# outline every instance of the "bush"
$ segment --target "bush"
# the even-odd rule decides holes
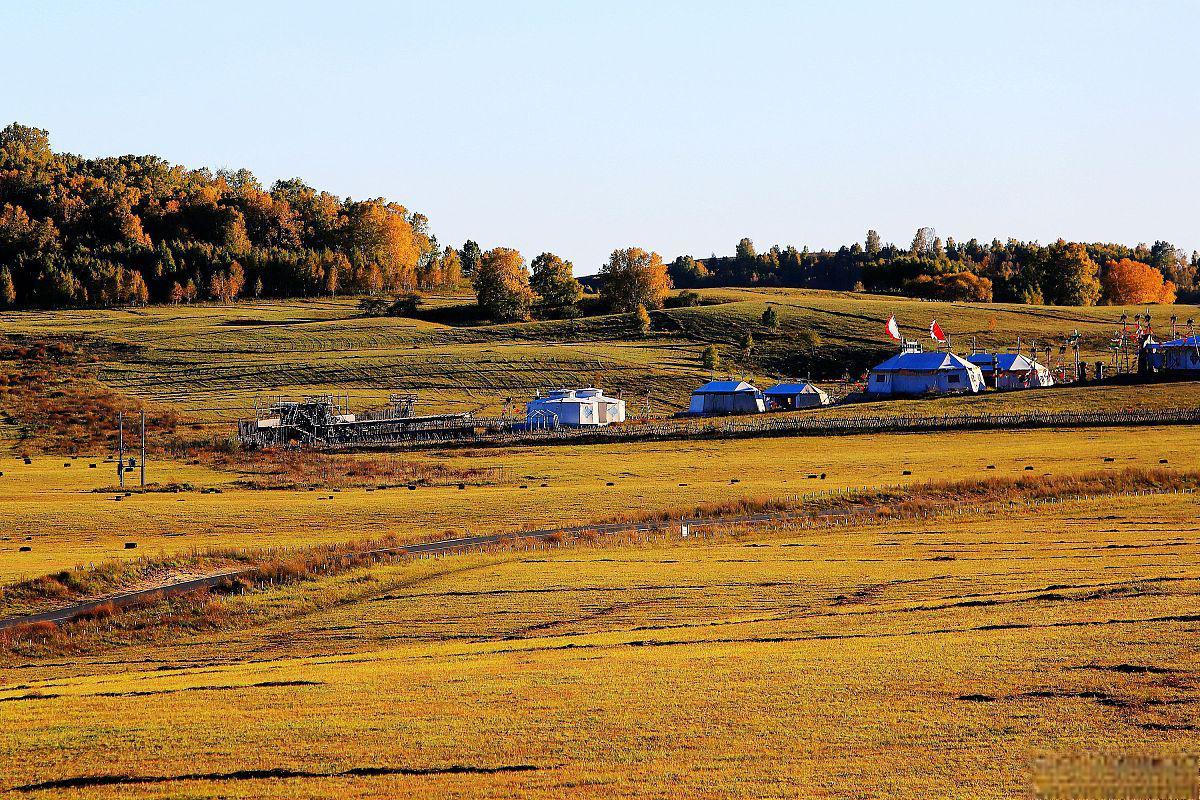
[[[699,293],[688,290],[683,290],[665,300],[664,305],[669,308],[688,308],[700,306],[702,299]]]
[[[359,310],[364,316],[375,317],[406,317],[415,315],[418,311],[423,298],[418,292],[407,292],[390,299],[378,297],[364,297],[359,302]]]

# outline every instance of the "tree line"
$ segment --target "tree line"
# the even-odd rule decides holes
[[[1011,239],[984,244],[975,239],[960,243],[949,236],[944,242],[932,228],[920,228],[907,248],[882,242],[876,230],[868,231],[863,242],[842,246],[835,251],[776,246],[759,253],[748,237],[738,243],[734,255],[701,260],[682,255],[670,264],[669,273],[676,286],[694,288],[709,286],[776,286],[894,293],[945,300],[1065,305],[1095,305],[1099,303],[1174,303],[1178,292],[1196,292],[1200,253],[1190,255],[1164,241],[1130,247],[1118,244],[1057,241],[1048,245]]]
[[[48,132],[14,123],[0,131],[0,306],[104,306],[206,300],[230,301],[239,297],[297,297],[350,292],[371,294],[459,285],[462,279],[458,251],[440,247],[424,216],[386,199],[351,200],[316,190],[298,179],[276,181],[268,190],[247,170],[213,172],[173,165],[153,155],[90,159],[51,150]]]
[[[473,242],[467,242],[463,249],[463,260],[472,279],[481,316],[496,321],[513,321],[529,319],[534,316],[544,319],[572,318],[580,315],[584,292],[581,284],[574,276],[573,264],[552,253],[543,253],[533,259],[530,270],[521,254],[514,249],[498,247],[474,257],[479,247]],[[672,287],[665,264],[659,254],[635,247],[614,250],[600,272],[600,286],[597,300],[603,310],[616,313],[636,313],[641,327],[649,328],[648,309],[662,308]]]
[[[315,189],[298,179],[276,181],[268,190],[248,170],[187,169],[151,155],[91,159],[52,151],[47,131],[14,123],[0,131],[0,307],[70,307],[232,301],[241,297],[301,297],[344,293],[400,296],[391,304],[407,308],[413,292],[474,287],[481,317],[499,321],[577,316],[588,303],[570,262],[545,252],[528,264],[518,251],[500,246],[486,251],[470,240],[460,248],[440,246],[425,216],[384,198],[353,200]],[[883,243],[876,232],[835,251],[776,246],[759,253],[749,238],[738,243],[734,255],[700,260],[682,255],[666,266],[659,254],[634,247],[614,250],[596,278],[602,310],[630,313],[663,307],[671,285],[684,289],[712,286],[782,286],[900,293],[933,299],[1082,305],[1174,301],[1177,292],[1196,292],[1200,255],[1188,256],[1167,242],[1135,246],[1058,241],[1054,243],[942,240],[932,228],[921,228],[907,248]]]

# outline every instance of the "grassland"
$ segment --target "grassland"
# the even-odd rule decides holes
[[[967,518],[816,532],[765,529],[705,540],[424,561],[363,574],[367,598],[257,629],[183,637],[173,644],[8,670],[0,696],[0,755],[6,764],[5,789],[94,776],[126,776],[146,782],[87,782],[14,792],[30,797],[517,797],[1010,797],[1024,792],[1025,761],[1033,751],[1118,748],[1150,753],[1176,753],[1193,741],[1196,672],[1197,508],[1193,495],[1071,502],[999,518]]]
[[[182,603],[143,611],[147,634],[132,645],[104,621],[82,655],[6,651],[0,676],[0,790],[31,797],[1010,797],[1023,791],[1025,758],[1031,751],[1112,748],[1169,754],[1194,741],[1197,674],[1197,495],[1113,497],[821,531],[762,526],[688,540],[666,539],[384,564],[219,601],[227,616],[193,625]],[[444,325],[451,312],[421,320],[357,318],[353,300],[260,302],[218,307],[0,314],[2,330],[18,339],[70,340],[72,365],[22,365],[49,376],[9,387],[10,409],[72,424],[79,457],[34,451],[28,464],[15,453],[41,442],[18,418],[0,417],[10,447],[0,457],[0,584],[93,564],[152,560],[163,575],[119,572],[134,581],[211,571],[225,562],[193,553],[519,531],[715,503],[950,479],[1069,475],[1134,466],[1200,470],[1200,427],[1015,431],[433,450],[389,456],[337,453],[300,467],[274,457],[205,445],[262,394],[334,391],[369,406],[393,390],[421,390],[432,408],[492,412],[542,386],[599,382],[634,398],[651,389],[658,412],[680,407],[697,380],[700,349],[716,340],[730,357],[747,329],[760,343],[744,368],[777,375],[791,371],[800,332],[818,331],[826,356],[854,370],[888,348],[877,332],[888,313],[915,327],[935,315],[961,345],[971,333],[985,346],[1082,330],[1088,356],[1100,353],[1118,310],[961,305],[802,291],[713,290],[723,304],[658,312],[651,337],[638,337],[625,316],[486,327]],[[1197,383],[1086,387],[929,401],[899,401],[808,412],[833,415],[1195,407]],[[147,403],[192,444],[156,443],[147,492],[120,493],[102,441],[81,428],[125,400]],[[106,395],[83,416],[66,413],[84,369]],[[757,325],[768,302],[779,310],[779,332]],[[1153,309],[1159,322],[1195,309]]]
[[[504,478],[484,485],[399,487],[382,490],[367,487],[297,492],[247,489],[241,474],[178,461],[151,462],[148,479],[161,484],[190,484],[196,491],[123,494],[94,490],[113,485],[112,465],[98,460],[36,457],[30,465],[10,456],[0,463],[0,580],[19,580],[91,562],[204,549],[315,544],[388,536],[411,542],[451,533],[497,533],[544,526],[581,524],[615,515],[749,496],[784,495],[940,479],[1029,474],[1069,474],[1099,469],[1157,465],[1161,459],[1181,468],[1196,468],[1200,429],[1184,426],[1167,428],[962,432],[940,434],[859,436],[828,439],[771,439],[449,451],[412,454],[413,463],[450,471],[489,468]]]
[[[325,391],[343,394],[364,405],[380,403],[390,390],[419,390],[428,409],[500,412],[510,397],[519,401],[538,388],[596,382],[640,401],[648,392],[658,413],[684,408],[689,391],[708,375],[700,367],[700,352],[711,341],[719,344],[731,370],[768,377],[808,372],[822,378],[857,377],[892,348],[882,334],[882,322],[893,312],[915,337],[935,316],[963,351],[974,337],[980,347],[1008,347],[1021,338],[1054,344],[1053,361],[1064,336],[1076,328],[1083,334],[1083,358],[1103,359],[1119,314],[1152,310],[1160,331],[1174,312],[1181,320],[1198,315],[1192,306],[1074,308],[926,302],[893,297],[783,289],[705,291],[705,296],[722,304],[656,311],[652,335],[641,337],[630,315],[492,326],[449,325],[433,312],[430,320],[359,317],[354,299],[246,302],[230,306],[162,307],[118,310],[0,313],[0,330],[22,336],[79,336],[104,351],[99,378],[119,390],[172,407],[201,422],[227,421],[247,414],[256,399],[271,395]],[[778,311],[779,330],[764,330],[759,319],[769,303]],[[814,353],[797,347],[797,338],[814,331],[823,343]],[[737,344],[750,331],[758,343],[748,360],[741,357]],[[433,311],[463,300],[454,298],[432,298]]]

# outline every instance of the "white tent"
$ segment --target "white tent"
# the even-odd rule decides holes
[[[828,394],[819,388],[808,382],[791,382],[781,383],[763,392],[765,398],[772,407],[783,409],[794,409],[827,405],[831,402]]]
[[[1010,353],[974,353],[967,359],[980,369],[987,384],[999,389],[1039,388],[1053,386],[1054,381],[1049,369],[1040,363],[1023,355]]]
[[[546,397],[537,397],[526,405],[526,426],[539,428],[564,426],[571,427],[581,427],[602,426],[625,421],[625,401],[616,398],[605,396],[601,390],[591,387],[580,389],[561,389],[550,391]]]
[[[690,414],[718,414],[757,413],[765,411],[765,400],[762,392],[752,385],[744,381],[727,380],[725,381],[712,381],[697,389],[692,393],[689,408]]]
[[[1145,347],[1145,351],[1152,356],[1151,365],[1158,370],[1179,375],[1194,376],[1200,373],[1200,335],[1189,335],[1189,336],[1165,342],[1151,344]]]
[[[973,393],[984,391],[985,385],[982,374],[978,367],[953,353],[923,352],[918,343],[906,343],[904,351],[888,359],[870,371],[866,390],[868,395],[881,396],[913,396],[927,394]]]

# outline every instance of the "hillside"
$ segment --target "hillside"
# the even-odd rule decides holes
[[[1078,308],[935,302],[864,294],[782,289],[710,289],[701,295],[720,304],[654,311],[651,335],[640,337],[631,314],[499,325],[460,325],[432,320],[455,317],[437,312],[467,301],[451,296],[430,298],[428,319],[362,318],[353,299],[260,301],[180,307],[0,313],[2,331],[18,337],[73,337],[97,351],[99,379],[118,390],[173,407],[199,423],[226,422],[247,414],[256,400],[270,395],[330,392],[348,395],[356,405],[380,404],[390,391],[419,391],[424,409],[500,413],[509,397],[518,403],[538,389],[599,383],[639,405],[649,392],[655,413],[683,409],[690,391],[710,375],[701,366],[701,352],[709,342],[717,343],[725,362],[722,371],[757,376],[768,382],[775,377],[808,375],[825,382],[857,377],[894,349],[883,333],[883,322],[894,312],[907,335],[920,339],[933,317],[948,331],[958,352],[969,350],[972,339],[982,348],[1049,343],[1055,365],[1064,336],[1076,329],[1082,333],[1082,358],[1108,360],[1107,346],[1120,314],[1151,313],[1160,332],[1174,313],[1181,321],[1199,315],[1196,306],[1106,307]],[[778,330],[765,329],[760,318],[769,305],[778,312]],[[747,358],[739,348],[745,333],[753,335],[755,346]],[[1136,405],[1137,390],[1123,392]]]

